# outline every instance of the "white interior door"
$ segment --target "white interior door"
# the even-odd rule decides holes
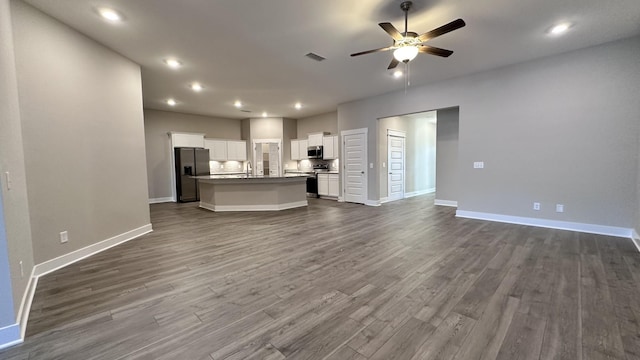
[[[280,164],[279,160],[280,156],[280,148],[279,144],[275,143],[269,143],[269,176],[280,176]]]
[[[364,204],[367,197],[367,158],[366,147],[367,135],[365,131],[359,132],[354,131],[343,132],[343,138],[344,144],[343,148],[344,170],[344,179],[343,183],[344,189],[344,200],[348,202],[359,203]]]
[[[405,138],[403,133],[389,130],[387,138],[388,158],[388,192],[387,196],[389,201],[403,199],[405,194]]]

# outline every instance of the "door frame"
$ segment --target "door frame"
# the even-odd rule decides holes
[[[251,157],[252,161],[252,174],[255,175],[257,169],[255,156],[256,152],[256,143],[278,143],[278,155],[279,159],[278,176],[283,176],[282,151],[282,139],[252,139],[251,153],[252,153]]]
[[[342,130],[340,134],[341,147],[340,152],[340,161],[342,164],[342,168],[340,180],[340,195],[338,200],[341,202],[345,202],[346,184],[346,156],[345,151],[346,149],[344,137],[350,135],[364,135],[364,141],[363,145],[364,149],[363,154],[364,172],[365,172],[364,176],[363,191],[364,195],[363,204],[370,205],[368,193],[369,168],[368,165],[368,128],[358,128],[360,129]]]
[[[406,197],[406,136],[406,132],[399,130],[387,129],[387,182],[387,201],[393,201],[403,199]],[[391,187],[390,176],[391,153],[389,145],[390,143],[391,137],[398,137],[403,139],[403,146],[402,153],[403,151],[402,166],[402,197],[397,199],[391,199]]]

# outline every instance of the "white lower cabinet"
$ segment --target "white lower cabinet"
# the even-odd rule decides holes
[[[323,196],[328,196],[329,194],[329,179],[328,174],[318,174],[317,176],[318,188],[318,195]]]
[[[337,197],[339,196],[339,174],[317,174],[318,186],[318,195],[322,196]]]
[[[339,195],[339,174],[329,174],[328,185],[328,195],[334,197],[338,197]]]

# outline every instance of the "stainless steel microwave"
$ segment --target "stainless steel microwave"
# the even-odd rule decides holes
[[[307,150],[307,154],[309,159],[322,159],[323,157],[323,147],[321,146],[309,146]]]

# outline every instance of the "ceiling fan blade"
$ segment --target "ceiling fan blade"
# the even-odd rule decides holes
[[[391,49],[391,47],[383,47],[385,48],[381,48],[365,51],[356,53],[349,55],[352,56],[352,57],[362,55],[371,53],[387,51]]]
[[[391,23],[385,22],[387,23],[379,23],[379,26],[383,29],[395,40],[403,40],[404,37],[402,35]]]
[[[399,63],[399,61],[394,57],[390,63],[388,67],[388,69],[392,69],[396,67]]]
[[[423,45],[419,46],[419,52],[422,53],[427,53],[433,55],[444,57],[449,57],[452,53],[453,55],[453,51],[435,47],[430,46],[426,45]]]
[[[419,36],[418,38],[422,43],[428,40],[442,35],[463,27],[467,24],[462,19],[458,19],[451,22],[440,27],[425,33]]]

